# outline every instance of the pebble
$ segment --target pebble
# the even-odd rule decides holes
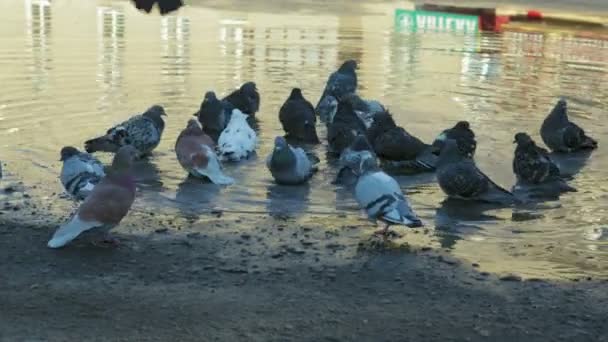
[[[472,267],[477,268],[480,266],[478,263],[472,263]]]
[[[305,251],[303,250],[292,247],[288,247],[286,250],[287,252],[295,254],[305,254]]]

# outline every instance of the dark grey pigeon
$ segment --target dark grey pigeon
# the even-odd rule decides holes
[[[433,153],[431,146],[423,142],[419,139],[409,133],[401,127],[397,126],[392,116],[388,111],[374,114],[374,120],[372,125],[367,132],[367,137],[378,157],[390,162],[398,162],[402,167],[410,169],[413,172],[430,171],[434,170],[437,158]],[[389,163],[396,167],[397,163]]]
[[[148,109],[145,113],[131,117],[131,118],[109,129],[105,135],[89,140],[85,142],[85,148],[87,152],[91,153],[99,151],[108,152],[117,152],[120,147],[130,144],[137,150],[139,157],[146,155],[156,148],[160,142],[165,125],[162,116],[166,116],[163,106],[155,105]]]
[[[435,140],[432,146],[438,155],[446,139],[452,139],[456,141],[460,152],[465,156],[471,158],[474,156],[476,149],[476,144],[475,133],[471,129],[468,121],[459,121],[451,128],[444,130]]]
[[[279,115],[279,119],[286,134],[286,138],[293,141],[316,144],[320,142],[316,130],[316,117],[312,104],[303,97],[301,89],[297,88],[293,88],[289,97],[280,109]]]
[[[567,104],[566,100],[562,98],[557,103],[553,109],[541,125],[540,134],[544,142],[552,151],[565,153],[583,150],[591,150],[597,148],[597,141],[585,134],[584,130],[575,124],[569,121],[567,111]]]
[[[395,179],[379,169],[375,159],[370,153],[354,155],[349,161],[351,169],[356,170],[358,178],[355,188],[355,197],[361,209],[365,210],[368,218],[374,221],[380,221],[384,223],[384,228],[375,233],[386,234],[390,225],[396,224],[411,227],[419,227],[423,225],[421,221],[411,208],[399,185]]]
[[[238,89],[226,96],[223,100],[229,102],[243,113],[248,115],[251,118],[255,117],[255,114],[258,112],[260,104],[260,97],[257,88],[256,84],[253,82],[246,82]]]
[[[212,138],[213,141],[217,144],[220,134],[226,127],[230,119],[232,105],[225,101],[221,101],[218,99],[213,91],[209,91],[205,95],[203,102],[202,101],[199,111],[195,114],[202,126],[203,132]]]
[[[327,136],[329,147],[331,152],[339,156],[343,150],[352,144],[352,143],[359,134],[364,134],[366,130],[364,123],[359,118],[354,111],[349,101],[341,101],[338,105],[338,110],[332,122],[328,125]]]
[[[350,185],[357,179],[356,171],[350,168],[351,164],[350,160],[352,160],[360,155],[368,154],[375,159],[377,158],[372,147],[364,134],[359,134],[351,144],[350,146],[343,150],[340,156],[339,165],[339,169],[334,183],[340,183]]]
[[[322,122],[326,123],[326,125],[332,122],[337,112],[338,107],[338,103],[337,99],[330,95],[322,99],[317,108],[316,113],[318,114],[321,121]]]
[[[354,93],[350,94],[347,94],[342,101],[349,101],[358,117],[362,120],[368,130],[373,123],[375,114],[380,113],[386,111],[385,107],[379,102],[375,100],[366,100]]]
[[[339,101],[346,95],[352,93],[356,92],[357,84],[357,74],[356,76],[357,62],[354,60],[347,60],[342,64],[338,70],[330,75],[323,92],[315,109],[318,114],[320,111],[320,105],[327,96],[332,96]]]
[[[558,166],[553,162],[549,156],[549,152],[545,149],[536,145],[533,139],[526,133],[520,132],[515,135],[514,141],[517,145],[514,155],[513,166],[513,170],[517,178],[518,183],[534,185],[546,184],[551,187],[560,192],[573,191],[577,191],[573,187],[569,186],[561,176]]]
[[[73,146],[67,146],[62,148],[60,153],[61,157],[60,159],[63,163],[60,175],[60,180],[65,189],[70,195],[76,199],[81,200],[85,199],[93,190],[93,189],[105,175],[103,164],[98,159],[87,153],[81,152]]]
[[[317,170],[316,165],[319,161],[306,153],[302,148],[290,146],[283,137],[276,137],[273,152],[267,157],[266,164],[277,184],[290,185],[296,185],[304,183],[310,179]]]
[[[445,141],[439,157],[436,174],[441,189],[451,198],[466,200],[474,200],[484,202],[500,204],[514,204],[516,200],[512,193],[496,184],[491,179],[478,169],[473,159],[468,158],[462,155],[455,140],[449,139]]]

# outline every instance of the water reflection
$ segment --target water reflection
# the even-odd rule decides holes
[[[25,20],[27,36],[26,46],[31,52],[33,73],[32,71],[33,91],[36,93],[44,91],[48,89],[49,71],[52,69],[50,64],[52,60],[50,41],[51,37],[52,22],[51,9],[51,0],[25,0]]]
[[[188,18],[180,16],[165,16],[160,19],[161,29],[161,46],[162,50],[161,57],[161,99],[173,105],[186,104],[185,96],[188,92],[188,80],[190,73],[190,22]]]
[[[99,6],[97,9],[97,38],[99,55],[98,60],[98,66],[97,81],[101,89],[98,101],[98,110],[104,111],[109,108],[110,102],[119,100],[124,96],[122,92],[123,68],[124,53],[125,45],[124,41],[125,35],[125,16],[122,7],[111,7]]]
[[[178,185],[175,199],[179,212],[186,217],[192,219],[196,219],[217,207],[217,198],[220,193],[222,187],[204,180],[190,176],[188,176]]]
[[[271,216],[275,216],[284,217],[289,216],[298,217],[307,211],[309,203],[310,188],[310,184],[308,183],[296,186],[286,186],[272,183],[268,185],[266,196],[267,201],[266,208],[268,212]]]

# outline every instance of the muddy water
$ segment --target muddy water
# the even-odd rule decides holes
[[[322,160],[321,171],[307,186],[287,188],[274,185],[263,164],[274,136],[281,134],[277,111],[294,85],[302,88],[306,97],[315,103],[329,73],[348,57],[360,60],[360,94],[384,102],[406,129],[427,141],[459,119],[469,120],[478,136],[477,164],[499,183],[509,188],[514,182],[511,166],[514,132],[527,130],[538,140],[538,127],[558,95],[570,99],[572,116],[602,143],[608,140],[606,119],[608,42],[529,33],[481,34],[395,27],[393,6],[378,3],[345,8],[334,2],[307,7],[296,1],[291,9],[272,2],[256,4],[244,3],[238,8],[192,6],[164,18],[142,15],[126,1],[38,1],[6,0],[1,2],[0,43],[0,145],[6,177],[23,181],[39,201],[53,202],[50,211],[66,212],[73,204],[58,195],[63,191],[58,179],[60,147],[67,145],[82,147],[83,141],[155,103],[164,105],[169,115],[163,140],[148,163],[138,164],[139,194],[134,211],[154,211],[171,215],[202,216],[216,208],[243,214],[275,213],[305,219],[313,214],[332,222],[364,224],[348,191],[330,184],[336,172],[325,159],[326,143],[315,148]],[[526,276],[568,278],[586,276],[605,277],[608,270],[608,170],[608,150],[602,147],[589,157],[563,161],[576,174],[573,183],[580,191],[533,208],[501,209],[456,206],[445,202],[432,174],[398,178],[431,234],[404,233],[403,241],[450,250],[456,257],[481,264],[485,271],[521,273]],[[176,161],[173,149],[175,139],[209,89],[224,94],[247,80],[255,80],[262,95],[258,157],[238,165],[227,165],[227,172],[238,180],[236,185],[223,189],[188,179]],[[111,156],[100,154],[102,161],[109,162]]]

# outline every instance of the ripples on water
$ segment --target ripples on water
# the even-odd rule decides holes
[[[600,141],[600,149],[593,153],[572,182],[580,191],[521,213],[522,209],[463,208],[442,202],[444,197],[431,174],[399,178],[421,217],[435,231],[426,243],[450,249],[456,256],[482,263],[488,270],[511,271],[537,276],[604,276],[608,267],[607,181],[606,119],[608,42],[551,35],[508,32],[501,34],[461,34],[434,32],[402,32],[393,26],[393,6],[380,4],[355,6],[344,16],[329,3],[327,11],[280,12],[258,5],[252,13],[190,6],[171,16],[142,15],[127,2],[95,1],[36,1],[4,0],[0,6],[5,19],[0,23],[0,66],[3,86],[0,95],[0,143],[5,172],[21,179],[43,197],[63,191],[57,177],[60,168],[59,151],[64,144],[82,147],[83,141],[156,102],[164,105],[169,115],[163,141],[148,163],[138,165],[138,175],[142,190],[135,208],[175,212],[194,217],[217,207],[232,210],[279,213],[302,217],[307,213],[348,212],[347,221],[357,221],[356,206],[348,192],[330,185],[335,172],[323,157],[321,171],[307,187],[287,188],[274,185],[263,163],[275,136],[283,133],[276,115],[292,86],[301,87],[308,99],[315,103],[328,76],[345,58],[360,60],[360,91],[363,97],[377,99],[388,105],[401,125],[428,142],[441,130],[464,118],[470,121],[478,136],[477,164],[498,182],[508,187],[515,181],[511,169],[513,133],[528,130],[539,142],[538,127],[558,96],[564,95],[571,101],[571,116]],[[204,92],[211,89],[223,94],[249,80],[255,80],[262,95],[260,144],[257,158],[236,166],[227,166],[227,172],[239,182],[226,189],[188,179],[174,157],[173,146],[178,133],[199,105]],[[325,157],[326,145],[315,148],[319,156]],[[412,240],[414,234],[408,232],[403,239]],[[106,163],[111,156],[101,154]]]

